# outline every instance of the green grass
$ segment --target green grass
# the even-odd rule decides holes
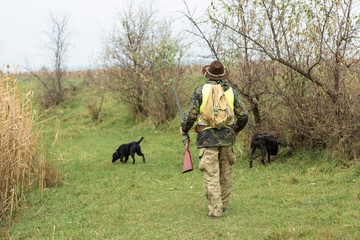
[[[42,116],[38,121],[43,121],[43,140],[48,147],[48,156],[53,156],[54,161],[60,168],[65,182],[62,186],[46,188],[42,198],[40,189],[26,195],[21,209],[13,219],[7,236],[12,239],[360,239],[360,165],[355,163],[350,167],[344,169],[334,164],[329,156],[321,152],[304,150],[293,156],[287,156],[285,149],[271,165],[262,166],[259,159],[255,160],[253,169],[248,168],[248,148],[241,146],[245,136],[239,136],[235,148],[238,157],[234,169],[234,186],[228,209],[221,220],[214,220],[207,217],[207,202],[203,190],[201,173],[198,168],[198,151],[195,146],[196,135],[192,130],[190,136],[192,140],[190,149],[194,166],[194,171],[182,174],[183,147],[182,138],[178,132],[180,119],[176,119],[158,128],[154,128],[148,121],[134,120],[124,106],[117,104],[110,96],[106,97],[100,121],[95,122],[91,120],[86,108],[86,100],[92,93],[85,89],[79,88],[71,98]],[[135,164],[111,163],[111,155],[121,143],[137,140],[144,136],[141,146],[146,158],[145,165],[139,156]],[[57,124],[61,126],[61,138],[52,146]],[[24,90],[35,85],[21,82],[19,84]],[[8,221],[0,224],[7,225]]]

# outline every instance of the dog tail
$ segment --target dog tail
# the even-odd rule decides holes
[[[143,136],[138,142],[139,145],[144,138]]]

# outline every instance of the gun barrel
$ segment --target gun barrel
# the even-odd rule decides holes
[[[175,88],[173,88],[174,93],[176,100],[179,111],[180,112],[181,120],[184,120],[183,114],[181,109],[177,95]]]

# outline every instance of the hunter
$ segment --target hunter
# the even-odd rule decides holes
[[[209,211],[208,216],[214,219],[219,219],[227,209],[229,199],[232,189],[232,183],[233,179],[232,175],[233,171],[232,167],[236,159],[234,152],[234,146],[237,134],[246,126],[248,119],[248,113],[243,102],[240,97],[239,93],[228,84],[223,81],[229,77],[229,72],[220,61],[214,61],[209,65],[204,66],[202,70],[203,76],[207,79],[206,83],[195,89],[188,105],[184,120],[181,124],[180,130],[180,134],[185,135],[191,128],[196,123],[195,130],[198,133],[197,138],[197,146],[199,149],[199,168],[202,173],[205,195],[208,201],[208,205]],[[218,107],[209,110],[207,102],[216,99],[211,99],[212,95],[215,91],[213,87],[218,87],[222,93],[218,93],[224,96],[230,109],[224,109],[229,118],[227,122],[212,124],[204,122],[201,116],[206,111],[215,114],[218,112]],[[232,111],[234,117],[230,116]]]

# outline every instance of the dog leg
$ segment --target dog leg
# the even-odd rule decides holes
[[[263,147],[261,148],[262,152],[261,161],[265,167],[265,159],[264,161],[266,154],[267,151],[266,148]]]
[[[135,162],[134,154],[135,153],[131,154],[131,156],[133,160],[133,165]]]
[[[257,147],[251,147],[250,158],[250,168],[252,168],[253,155],[254,155],[256,148]]]
[[[142,156],[143,160],[144,164],[145,163],[145,159],[144,154],[140,153],[141,154],[138,153],[139,156]]]
[[[144,164],[145,163],[145,159],[144,155],[141,151],[140,148],[139,148],[136,153],[138,154],[136,155],[142,156],[143,160]]]
[[[268,163],[271,163],[270,156],[270,151],[268,151]]]

